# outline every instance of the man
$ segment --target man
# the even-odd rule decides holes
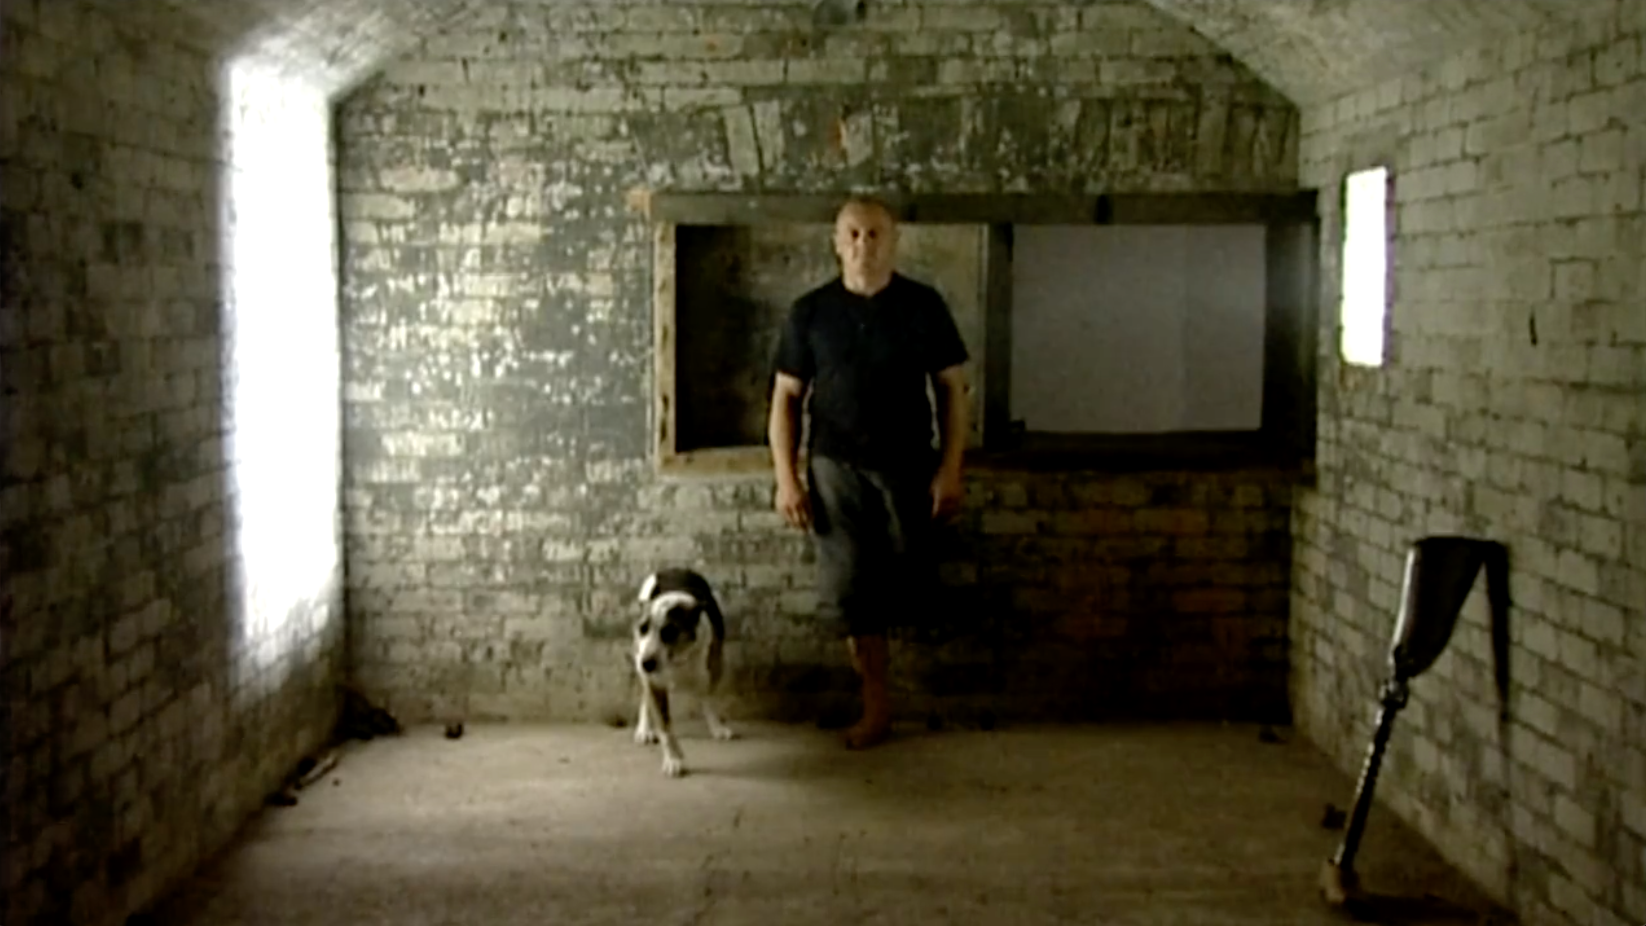
[[[839,276],[801,296],[792,307],[777,350],[769,429],[776,479],[775,506],[791,526],[812,532],[817,551],[819,611],[846,639],[862,685],[863,715],[845,736],[848,748],[866,749],[887,737],[891,722],[887,690],[889,625],[906,610],[918,606],[926,583],[935,577],[929,542],[932,524],[955,514],[962,499],[962,463],[967,431],[964,368],[969,355],[943,298],[934,288],[907,278],[894,269],[898,230],[890,210],[878,201],[855,197],[837,212],[833,244],[840,266]],[[807,479],[802,485],[797,457],[803,403],[810,393]],[[927,385],[937,400],[938,442],[933,447],[933,408]]]

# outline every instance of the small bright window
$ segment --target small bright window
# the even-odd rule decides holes
[[[1380,366],[1383,358],[1386,305],[1387,244],[1386,214],[1388,169],[1380,167],[1351,173],[1346,180],[1344,235],[1342,257],[1342,284],[1340,308],[1342,358],[1348,363],[1366,366]]]

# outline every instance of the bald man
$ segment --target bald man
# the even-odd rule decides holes
[[[891,730],[887,688],[889,629],[922,606],[935,575],[929,540],[933,523],[951,518],[962,502],[962,461],[968,423],[963,366],[969,355],[944,299],[935,289],[896,272],[897,226],[891,211],[877,199],[853,198],[838,211],[832,237],[841,273],[795,301],[777,347],[769,427],[776,481],[775,506],[790,526],[811,532],[817,553],[819,613],[846,640],[862,685],[863,716],[845,735],[848,748],[863,749],[882,741]],[[798,450],[803,405],[809,397],[811,414],[805,482],[801,479]]]

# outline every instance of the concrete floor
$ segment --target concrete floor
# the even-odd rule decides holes
[[[482,726],[448,741],[437,727],[352,746],[333,773],[301,793],[298,806],[267,809],[236,846],[198,876],[155,921],[179,926],[305,924],[844,924],[1324,924],[1344,921],[1321,903],[1314,887],[1319,867],[1341,834],[1320,827],[1324,804],[1348,805],[1353,785],[1303,742],[1262,743],[1254,726],[1118,726],[934,732],[911,728],[874,752],[846,753],[836,735],[805,726],[740,725],[738,740],[714,743],[691,717],[681,730],[690,774],[674,781],[660,775],[657,748],[634,745],[629,731],[598,726]],[[1476,922],[1486,904],[1426,846],[1380,811],[1374,811],[1358,866],[1368,889],[1422,902],[1389,922]]]

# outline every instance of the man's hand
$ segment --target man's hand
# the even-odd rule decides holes
[[[797,481],[790,479],[778,479],[775,499],[775,508],[790,526],[803,530],[808,529],[811,524],[811,513],[807,491]]]
[[[947,520],[959,511],[964,495],[964,489],[959,468],[946,465],[940,467],[931,484],[931,493],[933,501],[932,515],[935,520]]]

